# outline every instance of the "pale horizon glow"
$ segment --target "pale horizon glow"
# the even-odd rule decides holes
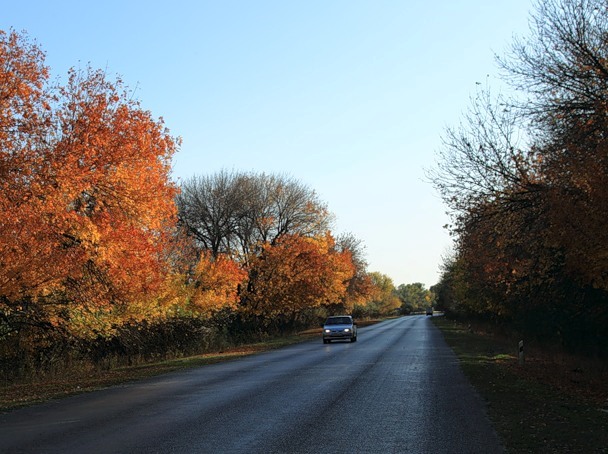
[[[313,189],[336,217],[334,234],[351,233],[364,242],[370,269],[390,276],[396,285],[420,282],[429,287],[438,282],[442,257],[449,253],[452,240],[443,226],[449,222],[442,202],[424,172],[433,166],[445,127],[457,125],[478,82],[499,84],[494,54],[503,55],[515,35],[526,35],[531,0],[491,1],[351,0],[291,2],[281,1],[136,1],[78,2],[56,1],[11,2],[3,7],[0,29],[25,31],[46,53],[52,77],[65,81],[69,67],[103,68],[111,79],[118,74],[145,108],[164,120],[172,135],[182,137],[183,144],[172,165],[176,181],[226,170],[262,172],[288,175]]]

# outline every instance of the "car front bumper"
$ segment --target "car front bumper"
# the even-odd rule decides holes
[[[344,331],[332,331],[328,333],[326,332],[323,333],[323,340],[327,340],[351,339],[354,335],[355,334],[351,331],[346,332]]]

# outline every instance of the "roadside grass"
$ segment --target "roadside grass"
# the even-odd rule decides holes
[[[524,365],[518,363],[518,346],[516,342],[492,335],[482,329],[478,329],[441,317],[433,317],[433,322],[443,332],[444,338],[459,358],[462,370],[487,403],[488,414],[509,453],[608,453],[608,365],[602,361],[558,355],[538,348],[526,349]]]

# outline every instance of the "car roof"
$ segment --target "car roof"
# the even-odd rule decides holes
[[[325,324],[351,324],[353,323],[352,318],[351,316],[345,315],[343,316],[331,316],[326,319]]]

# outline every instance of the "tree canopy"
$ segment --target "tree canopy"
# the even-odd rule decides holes
[[[604,228],[608,213],[608,148],[605,135],[608,103],[608,6],[600,0],[545,0],[536,2],[529,36],[516,38],[508,55],[496,58],[507,82],[517,90],[518,96],[510,99],[492,96],[489,90],[482,90],[475,98],[461,128],[447,130],[437,168],[429,173],[451,211],[457,251],[443,276],[453,290],[442,294],[450,296],[452,310],[469,312],[498,321],[508,321],[531,333],[554,339],[575,349],[581,343],[592,344],[595,351],[608,352],[606,325],[608,320],[608,237]]]
[[[161,120],[155,119],[124,90],[120,81],[110,82],[100,70],[70,71],[67,85],[56,87],[49,83],[49,70],[44,64],[44,53],[24,36],[0,31],[0,211],[0,312],[5,330],[19,330],[27,326],[43,325],[66,329],[79,325],[83,329],[103,329],[97,325],[99,313],[112,313],[122,317],[136,316],[131,307],[140,305],[142,294],[157,292],[163,280],[164,268],[161,260],[164,234],[176,217],[174,198],[178,188],[169,180],[170,161],[180,142],[169,135]]]

